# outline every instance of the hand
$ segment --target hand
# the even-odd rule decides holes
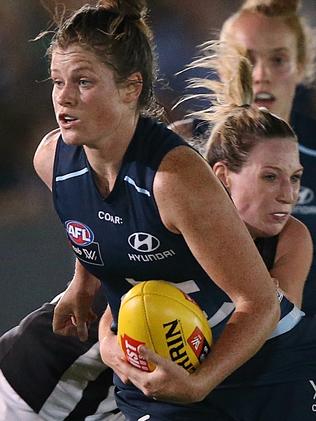
[[[130,364],[127,362],[118,342],[118,336],[108,329],[105,334],[105,329],[103,329],[103,336],[100,340],[100,351],[101,357],[103,362],[115,372],[120,378],[123,383],[128,383],[128,378],[125,373],[128,368]]]
[[[148,361],[152,362],[156,367],[154,371],[148,373],[134,367],[127,362],[120,369],[124,375],[128,379],[147,396],[158,400],[184,404],[192,403],[200,401],[205,396],[199,392],[199,382],[197,377],[193,374],[189,374],[186,370],[170,360],[161,357],[154,352],[143,346],[140,350],[142,356]]]
[[[92,304],[94,296],[84,292],[79,292],[70,284],[55,308],[53,318],[53,329],[54,333],[65,336],[78,336],[81,341],[86,341],[88,338],[88,328],[91,322],[95,321],[98,318],[92,309]]]

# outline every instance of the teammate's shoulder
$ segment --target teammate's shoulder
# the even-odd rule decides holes
[[[304,223],[296,218],[292,215],[291,215],[288,220],[286,224],[280,234],[280,239],[287,239],[285,240],[291,239],[292,242],[296,244],[300,241],[311,241],[311,235],[308,228],[307,227]]]

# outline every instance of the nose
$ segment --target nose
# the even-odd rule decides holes
[[[253,70],[252,74],[254,83],[270,82],[270,70],[268,65],[265,60],[261,59],[257,59],[253,66]]]
[[[280,185],[280,186],[277,199],[282,203],[291,204],[295,204],[298,198],[299,190],[299,185],[295,184],[292,183],[291,180],[284,180]]]
[[[71,106],[75,105],[76,101],[76,92],[74,87],[69,83],[65,83],[61,86],[55,87],[54,90],[53,94],[58,104],[62,106]]]

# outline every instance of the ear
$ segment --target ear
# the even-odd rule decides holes
[[[143,85],[143,80],[141,75],[140,72],[135,72],[129,76],[125,83],[123,91],[124,100],[126,103],[130,103],[136,101],[139,97],[142,91]]]
[[[213,167],[213,171],[227,189],[230,190],[230,182],[229,171],[226,164],[222,161],[218,161],[220,162],[216,162]]]

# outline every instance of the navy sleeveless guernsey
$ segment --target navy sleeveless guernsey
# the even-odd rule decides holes
[[[113,189],[105,199],[101,195],[95,183],[93,173],[85,154],[84,148],[80,146],[67,145],[59,138],[55,155],[53,190],[55,208],[66,230],[71,246],[77,257],[86,268],[90,272],[103,282],[107,298],[112,310],[114,321],[116,323],[121,298],[135,283],[146,280],[160,279],[174,283],[181,289],[190,295],[201,306],[208,318],[215,338],[220,334],[228,318],[234,310],[234,305],[226,294],[212,281],[193,256],[182,236],[169,231],[162,223],[153,193],[153,184],[155,175],[162,160],[169,151],[177,147],[186,145],[183,140],[163,125],[146,118],[140,118],[134,135],[126,152]],[[281,319],[272,337],[277,336],[292,329],[303,314],[280,293],[281,311]]]

